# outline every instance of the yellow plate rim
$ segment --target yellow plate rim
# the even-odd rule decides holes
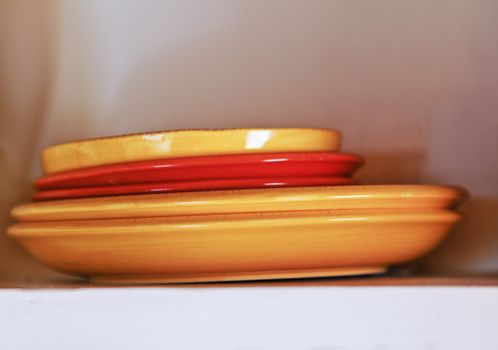
[[[204,129],[170,130],[137,133],[85,139],[55,144],[47,147],[42,151],[40,156],[43,170],[46,175],[80,168],[134,161],[183,157],[231,154],[310,151],[336,151],[340,150],[341,134],[337,129],[317,128],[240,128],[238,129]],[[250,133],[268,133],[268,139],[261,143],[249,145],[247,141]]]
[[[209,230],[223,230],[228,229],[236,231],[237,227],[252,228],[272,228],[293,227],[297,225],[348,224],[353,222],[357,224],[372,223],[415,223],[440,222],[457,222],[462,218],[462,214],[449,210],[404,210],[373,209],[369,210],[318,210],[306,212],[287,212],[253,213],[225,215],[214,215],[128,219],[89,220],[71,221],[19,223],[8,227],[7,234],[16,238],[34,237],[71,236],[90,236],[111,235],[116,236],[132,234],[179,234]]]
[[[457,186],[427,185],[359,185],[357,186],[336,186],[265,189],[214,191],[138,195],[95,198],[49,201],[23,204],[12,208],[11,215],[16,219],[23,222],[42,221],[60,221],[94,219],[117,219],[150,217],[225,214],[252,212],[295,211],[322,209],[375,209],[382,205],[386,208],[410,208],[441,209],[455,207],[468,197],[467,191]]]

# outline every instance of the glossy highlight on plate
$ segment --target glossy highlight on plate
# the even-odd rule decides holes
[[[95,282],[108,283],[163,283],[225,281],[326,276],[382,272],[389,265],[403,263],[424,255],[436,246],[460,219],[460,214],[446,210],[392,210],[334,210],[300,212],[264,213],[114,220],[99,220],[35,223],[23,223],[11,226],[7,232],[17,240],[37,259],[44,264],[62,272],[88,277]]]
[[[50,146],[42,151],[41,156],[42,167],[45,175],[71,170],[103,165],[147,160],[201,156],[235,154],[290,152],[334,152],[340,149],[340,135],[338,131],[330,129],[294,128],[268,129],[231,129],[209,130],[185,130],[153,132],[92,139],[76,141]]]
[[[68,171],[41,177],[35,183],[35,187],[39,190],[132,184],[143,183],[182,181],[282,177],[332,177],[351,176],[364,162],[361,156],[342,153],[316,152],[296,152],[287,153],[249,154],[163,159],[115,164]]]
[[[359,185],[355,186],[308,187],[257,189],[193,192],[124,196],[51,201],[21,204],[13,208],[11,214],[17,221],[52,221],[98,219],[114,219],[198,215],[245,213],[251,212],[298,211],[336,209],[373,209],[377,208],[394,209],[441,209],[454,208],[467,198],[468,194],[462,188],[451,186],[427,185]]]

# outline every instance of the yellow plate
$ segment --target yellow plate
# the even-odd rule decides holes
[[[113,283],[161,283],[223,281],[327,276],[381,272],[389,265],[405,262],[419,257],[435,247],[459,219],[460,215],[454,212],[445,210],[416,211],[410,210],[364,210],[328,211],[218,215],[189,217],[80,221],[36,223],[20,223],[9,228],[8,233],[19,241],[33,256],[46,265],[61,271],[89,277],[96,282]]]
[[[44,149],[41,155],[41,160],[44,173],[48,174],[75,169],[108,164],[167,158],[233,154],[283,152],[332,151],[338,151],[340,147],[340,135],[338,131],[330,129],[316,129],[291,128],[287,129],[235,129],[163,131],[84,140],[54,145]]]
[[[265,189],[198,192],[142,195],[51,201],[25,204],[15,207],[11,213],[18,221],[48,221],[153,217],[235,213],[334,209],[351,209],[402,208],[441,209],[457,206],[466,196],[465,191],[458,187],[426,185],[370,185],[366,186],[344,186]]]

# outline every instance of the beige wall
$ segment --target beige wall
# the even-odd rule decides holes
[[[114,0],[58,1],[0,0],[0,146],[1,226],[7,225],[7,210],[14,203],[27,200],[29,182],[40,174],[36,154],[44,145],[69,139],[159,129],[261,126],[310,126],[339,128],[345,133],[344,149],[367,156],[367,165],[359,176],[368,183],[450,183],[462,185],[472,193],[473,199],[462,208],[469,218],[439,249],[423,261],[423,265],[434,270],[498,273],[498,4],[493,1],[221,1],[126,1]],[[40,279],[48,271],[35,264],[3,235],[0,239],[0,277]]]

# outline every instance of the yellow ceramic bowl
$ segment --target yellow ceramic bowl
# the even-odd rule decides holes
[[[41,160],[44,173],[49,174],[70,170],[101,165],[155,159],[200,156],[234,154],[279,152],[338,151],[340,147],[340,134],[336,130],[324,129],[287,128],[289,129],[235,129],[163,131],[84,140],[55,145],[47,148],[41,153]]]
[[[11,213],[18,221],[47,221],[132,218],[234,213],[336,209],[412,208],[427,209],[441,209],[454,207],[467,197],[465,191],[458,187],[426,185],[368,185],[364,186],[343,186],[288,188],[218,191],[141,195],[52,201],[25,204],[15,207]]]
[[[63,272],[90,277],[94,282],[115,283],[157,283],[223,281],[349,275],[382,272],[389,265],[405,262],[419,257],[435,247],[461,217],[458,213],[444,210],[348,210],[344,211],[327,211],[218,215],[190,217],[54,222],[40,223],[20,223],[9,228],[8,233],[15,238],[37,259],[46,265]]]

